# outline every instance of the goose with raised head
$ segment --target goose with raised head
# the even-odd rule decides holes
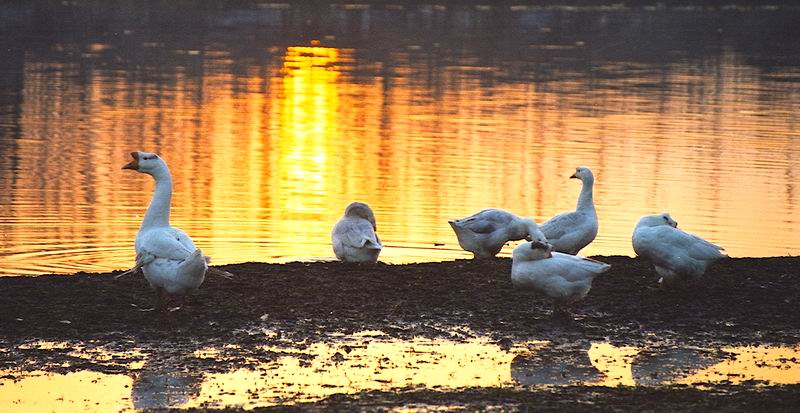
[[[593,189],[594,177],[592,171],[586,167],[577,167],[575,173],[569,178],[582,180],[582,189],[578,199],[576,210],[559,214],[542,224],[540,228],[555,251],[575,255],[595,239],[598,232],[598,221],[593,198]]]
[[[634,229],[632,237],[633,248],[637,256],[645,258],[652,262],[657,273],[661,276],[658,283],[676,284],[689,280],[695,280],[700,278],[711,264],[727,256],[723,248],[694,235],[677,228],[678,224],[668,213],[642,216]]]
[[[457,236],[461,248],[474,254],[474,258],[478,259],[494,257],[508,241],[513,241],[525,239],[546,242],[545,236],[533,219],[521,218],[509,212],[498,209],[485,209],[473,215],[462,219],[448,221]]]
[[[183,231],[169,225],[172,190],[172,178],[166,163],[156,154],[145,152],[130,152],[134,160],[122,167],[149,175],[154,178],[156,184],[154,194],[135,239],[136,263],[134,267],[118,276],[134,273],[141,269],[145,277],[156,294],[156,308],[163,310],[165,295],[179,295],[182,301],[184,296],[198,289],[203,282],[208,268],[209,257],[204,256],[200,250],[196,248],[191,238]],[[225,276],[231,275],[223,271],[218,271]]]
[[[377,226],[373,211],[367,204],[360,202],[352,202],[346,207],[344,215],[335,225],[332,231],[332,243],[334,252],[337,258],[344,262],[363,262],[376,263],[383,246],[376,232]]]
[[[532,289],[541,293],[554,300],[553,316],[562,316],[566,314],[562,306],[584,299],[590,290],[594,279],[600,274],[609,270],[611,265],[588,258],[555,252],[549,243],[534,241],[520,244],[513,250],[511,279],[513,286],[524,289]]]

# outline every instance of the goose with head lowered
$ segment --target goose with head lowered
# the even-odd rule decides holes
[[[658,281],[667,285],[677,285],[683,282],[699,279],[710,265],[728,255],[723,248],[694,235],[677,228],[678,224],[667,212],[662,214],[648,215],[640,218],[634,230],[632,237],[632,242],[635,253],[639,256],[647,259],[652,262],[657,273],[662,277]]]
[[[593,280],[600,274],[609,270],[611,265],[588,258],[555,252],[552,252],[552,246],[545,242],[534,241],[521,244],[514,249],[513,254],[511,279],[514,286],[519,288],[536,290],[554,300],[553,317],[566,316],[563,306],[583,299],[587,295],[591,288]]]
[[[559,214],[542,224],[540,228],[555,251],[575,255],[595,239],[598,232],[598,221],[593,199],[593,187],[594,177],[592,171],[586,167],[578,167],[575,172],[570,178],[582,180],[582,189],[578,199],[576,210]]]
[[[150,175],[154,178],[156,184],[154,194],[135,239],[136,263],[134,267],[118,276],[134,273],[141,269],[146,279],[156,293],[156,309],[164,310],[166,295],[179,295],[182,301],[184,296],[197,290],[202,284],[209,269],[208,264],[210,258],[203,255],[200,249],[196,248],[191,238],[183,231],[169,225],[172,190],[172,177],[165,161],[155,154],[146,152],[131,152],[133,160],[122,168]],[[220,270],[211,270],[227,278],[231,274]]]
[[[352,202],[346,207],[344,215],[335,225],[332,231],[332,243],[334,252],[337,258],[344,262],[363,262],[376,263],[383,246],[376,233],[376,221],[373,211],[367,204],[360,202]]]
[[[474,258],[479,259],[494,257],[508,241],[513,241],[525,239],[546,242],[546,238],[533,219],[521,218],[509,212],[498,209],[485,209],[473,215],[462,219],[448,221],[457,236],[461,248],[474,254]]]

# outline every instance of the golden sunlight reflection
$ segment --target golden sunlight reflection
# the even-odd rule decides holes
[[[685,229],[724,246],[733,257],[799,254],[800,186],[796,185],[800,148],[793,116],[799,104],[788,93],[766,100],[742,91],[775,91],[784,85],[763,76],[733,51],[725,51],[699,76],[695,65],[678,61],[662,71],[641,71],[598,79],[564,76],[543,83],[518,80],[487,82],[468,53],[458,65],[429,67],[414,50],[395,53],[390,67],[367,60],[359,50],[311,44],[269,49],[262,62],[238,62],[229,51],[210,45],[201,54],[185,54],[193,69],[155,66],[142,76],[71,61],[73,45],[64,44],[47,54],[30,53],[23,61],[19,137],[9,142],[0,158],[0,200],[5,207],[0,215],[0,274],[65,273],[129,268],[134,261],[133,240],[154,188],[151,178],[121,169],[131,150],[144,149],[160,153],[170,166],[174,177],[173,224],[184,229],[216,264],[256,261],[278,262],[333,258],[329,232],[351,200],[367,201],[376,212],[378,232],[386,246],[379,259],[392,264],[471,257],[461,250],[446,220],[468,215],[486,207],[499,207],[540,221],[574,208],[581,184],[567,178],[579,164],[591,167],[596,174],[595,197],[600,223],[598,238],[581,253],[633,255],[629,237],[641,215],[668,210]],[[629,85],[633,82],[661,85],[655,93],[643,93]],[[596,69],[616,74],[625,69],[610,61]],[[81,162],[64,162],[65,153],[80,153]],[[87,48],[102,55],[105,46],[97,43]],[[509,257],[513,242],[500,253]],[[703,100],[692,93],[704,89]]]
[[[683,379],[678,382],[684,384],[723,383],[739,384],[749,381],[756,381],[771,385],[794,384],[800,383],[800,346],[787,347],[755,346],[749,347],[724,347],[722,351],[730,353],[729,357],[722,361]]]
[[[588,352],[588,356],[594,366],[606,376],[595,385],[612,387],[621,385],[624,386],[632,386],[636,385],[632,372],[631,366],[633,358],[640,350],[631,346],[619,347],[606,343],[592,343],[591,347]]]
[[[367,341],[345,344],[314,343],[292,355],[283,356],[256,369],[241,369],[228,373],[207,375],[195,403],[185,407],[202,405],[221,406],[236,404],[256,393],[263,402],[318,400],[334,394],[422,386],[444,390],[475,386],[484,387],[495,387],[510,384],[510,363],[514,355],[484,340],[471,340],[464,342],[423,339],[405,341]],[[283,348],[268,348],[277,351],[288,351]]]
[[[41,372],[30,372],[22,373],[11,371],[0,371],[0,394],[0,404],[4,413],[22,413],[52,411],[63,412],[112,412],[133,410],[130,398],[131,378],[122,374],[107,374],[85,371],[63,374],[57,374]],[[9,379],[4,377],[13,377],[18,374],[20,379]]]
[[[245,357],[243,366],[235,346],[200,348],[190,353],[193,358],[218,360],[218,366],[240,360],[226,372],[185,369],[182,358],[172,359],[170,354],[153,354],[143,363],[134,359],[146,353],[137,350],[127,354],[102,350],[86,351],[85,347],[71,343],[43,342],[30,344],[27,348],[62,350],[72,348],[71,355],[92,362],[105,362],[110,354],[127,356],[121,361],[128,364],[130,375],[104,374],[87,371],[63,374],[41,372],[0,371],[0,403],[9,411],[114,411],[134,408],[253,407],[320,400],[335,394],[350,394],[373,390],[390,391],[403,388],[424,388],[448,391],[472,387],[558,386],[567,385],[607,386],[655,386],[679,384],[707,387],[720,383],[737,385],[749,383],[764,385],[800,384],[800,346],[754,346],[728,347],[716,350],[690,347],[622,347],[603,342],[557,344],[546,341],[521,342],[509,347],[503,347],[485,338],[458,340],[416,338],[408,340],[390,339],[379,331],[338,337],[335,341],[272,345],[262,348],[276,356],[266,360]]]

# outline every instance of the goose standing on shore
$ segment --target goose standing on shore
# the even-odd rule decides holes
[[[373,212],[367,204],[360,202],[353,202],[348,205],[342,218],[337,222],[332,231],[332,243],[334,252],[337,258],[344,262],[363,262],[376,263],[383,246],[376,233],[376,220]]]
[[[716,261],[728,256],[723,248],[694,235],[677,228],[678,224],[668,213],[643,216],[638,222],[632,236],[632,244],[636,254],[651,261],[654,265],[656,271],[661,277],[658,282],[673,285],[689,280],[699,279],[705,272],[708,267]]]
[[[156,183],[154,194],[135,239],[136,259],[135,267],[117,276],[134,273],[141,269],[145,277],[155,292],[156,309],[163,310],[165,306],[165,295],[180,295],[182,304],[184,296],[198,289],[203,282],[207,271],[209,258],[203,255],[201,250],[197,249],[189,236],[180,229],[170,226],[169,221],[172,192],[172,179],[169,169],[164,161],[155,154],[144,152],[130,152],[134,160],[122,167],[153,176]],[[224,276],[230,274],[220,271]]]
[[[593,199],[593,187],[594,177],[591,170],[586,167],[578,167],[575,172],[570,178],[582,180],[582,189],[580,193],[575,211],[558,214],[541,225],[540,228],[555,251],[575,255],[595,239],[598,231],[598,221]]]
[[[591,289],[592,282],[596,276],[609,270],[611,265],[583,257],[560,253],[552,251],[552,246],[544,242],[533,241],[521,244],[513,250],[511,279],[514,286],[525,289],[532,289],[544,294],[554,300],[553,317],[567,316],[563,306],[583,299]]]
[[[448,221],[456,234],[461,248],[474,254],[474,259],[490,258],[495,256],[508,241],[514,241],[524,239],[546,242],[546,238],[533,219],[521,218],[509,212],[498,209],[485,209],[467,218]]]

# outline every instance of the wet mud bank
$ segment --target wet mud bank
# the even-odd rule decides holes
[[[168,340],[221,341],[232,344],[261,339],[251,334],[236,334],[251,327],[268,328],[278,334],[290,333],[298,340],[324,338],[326,334],[378,330],[394,338],[423,337],[459,338],[451,329],[464,329],[502,341],[537,339],[599,339],[620,343],[678,339],[684,342],[763,343],[797,343],[800,339],[800,258],[727,259],[711,268],[702,283],[671,291],[659,288],[654,271],[645,261],[615,256],[597,258],[613,265],[610,271],[597,279],[587,299],[571,308],[574,322],[562,323],[550,320],[551,303],[544,297],[533,292],[516,290],[510,282],[511,259],[391,265],[351,265],[335,262],[272,264],[248,263],[221,267],[235,274],[233,281],[210,275],[199,291],[189,298],[182,310],[168,314],[136,311],[151,304],[151,291],[141,275],[114,279],[116,273],[0,278],[0,336],[8,344],[34,340],[102,340],[140,342]]]
[[[571,307],[573,322],[550,320],[551,302],[536,293],[516,290],[510,282],[510,259],[395,265],[351,265],[334,262],[274,264],[248,263],[222,267],[236,276],[232,281],[212,275],[179,311],[165,314],[136,311],[151,304],[151,292],[141,275],[115,279],[116,273],[0,278],[0,368],[7,387],[42,371],[55,374],[89,371],[109,377],[130,377],[133,408],[237,411],[242,404],[262,410],[326,410],[371,411],[405,407],[483,410],[499,406],[513,410],[583,410],[588,407],[604,411],[751,410],[790,411],[800,402],[800,386],[791,378],[765,383],[729,374],[704,385],[707,376],[691,376],[694,372],[727,360],[733,365],[749,357],[730,349],[738,345],[783,348],[787,350],[750,363],[792,375],[799,362],[793,349],[800,343],[800,258],[730,259],[713,266],[702,283],[673,291],[658,287],[655,273],[646,262],[626,257],[596,257],[614,267],[598,279],[586,300]],[[220,387],[216,396],[200,392],[216,383],[234,383],[238,373],[254,386],[229,405],[222,401],[239,387]],[[639,347],[627,381],[614,379],[614,367],[632,363],[625,346]],[[322,377],[317,388],[296,388],[292,383],[303,377]],[[161,401],[172,400],[177,391],[179,400],[197,401],[199,406],[177,406]],[[442,382],[436,377],[441,370],[455,376]],[[149,392],[158,383],[167,383],[152,396]],[[761,358],[773,350],[756,350]]]
[[[553,389],[472,389],[456,392],[418,391],[394,392],[369,392],[353,396],[337,395],[320,402],[294,406],[289,408],[285,406],[257,409],[253,411],[387,411],[400,407],[418,408],[423,411],[438,409],[462,411],[485,411],[495,409],[501,411],[556,411],[560,412],[615,411],[661,412],[666,411],[782,411],[793,412],[800,401],[800,386],[790,386],[762,390],[733,388],[711,391],[688,388],[664,388],[658,389],[636,388],[605,388],[572,386]],[[244,411],[237,409],[223,409],[227,412]]]

